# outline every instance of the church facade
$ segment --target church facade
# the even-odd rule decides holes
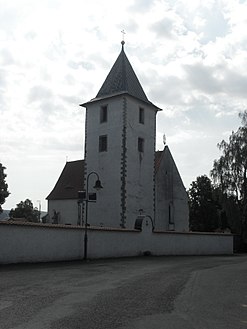
[[[85,220],[85,211],[84,202],[78,202],[78,191],[86,190],[93,193],[93,186],[96,179],[100,179],[103,188],[96,193],[97,197],[96,202],[88,203],[88,212],[87,217],[89,225],[129,229],[133,229],[138,216],[151,218],[155,230],[163,230],[188,231],[188,203],[187,194],[175,163],[166,144],[163,151],[155,152],[156,140],[156,116],[160,109],[149,101],[125,53],[123,40],[122,48],[118,57],[95,98],[80,105],[86,108],[85,133],[85,152],[84,159],[67,163],[54,188],[48,196],[48,210],[50,222],[77,225],[83,225]]]

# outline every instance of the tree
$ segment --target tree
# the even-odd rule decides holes
[[[211,173],[212,178],[214,179],[214,183],[220,188],[222,194],[232,198],[238,206],[238,208],[241,214],[241,232],[244,240],[247,244],[247,111],[238,114],[241,119],[242,127],[241,125],[235,133],[233,130],[228,142],[222,140],[218,145],[219,148],[223,153],[219,160],[215,160],[213,166]]]
[[[24,200],[26,201],[21,201],[17,206],[15,209],[11,209],[9,216],[11,218],[24,218],[31,222],[39,222],[39,213],[38,209],[33,207],[33,203],[28,199]]]
[[[223,155],[221,156],[219,160],[215,160],[212,171],[211,170],[211,175],[214,180],[221,188],[222,192],[225,192],[230,195],[234,195],[238,201],[247,197],[247,133],[247,125],[245,120],[247,113],[241,115],[243,124],[245,122],[245,125],[238,128],[237,132],[233,131],[229,139],[229,143],[223,140],[218,144],[218,148],[222,151]]]
[[[196,181],[193,181],[190,188],[188,192],[189,198],[189,203],[190,211],[189,222],[190,230],[195,231],[201,231],[208,232],[215,231],[219,226],[220,220],[218,208],[217,203],[214,199],[214,189],[212,185],[211,180],[205,175],[197,177]]]
[[[237,204],[236,199],[233,195],[229,195],[226,193],[222,193],[222,189],[218,186],[214,186],[213,196],[218,208],[220,211],[220,217],[219,228],[224,231],[226,229],[230,229],[231,233],[238,234],[242,233],[241,232],[241,215],[238,203]]]
[[[6,169],[0,162],[0,214],[3,211],[1,205],[5,203],[5,199],[9,196],[8,185],[5,180],[7,176],[4,172],[5,168]]]

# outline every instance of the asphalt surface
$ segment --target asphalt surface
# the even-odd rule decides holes
[[[0,266],[0,329],[6,329],[113,329],[163,329],[181,329],[238,329],[247,328],[247,255],[236,255],[231,256],[199,257],[151,257],[90,261],[86,263],[80,262],[74,262],[43,264]]]

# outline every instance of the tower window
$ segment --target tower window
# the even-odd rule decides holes
[[[101,135],[103,136],[99,136],[99,152],[106,152],[107,150],[107,135]]]
[[[100,111],[100,123],[107,122],[107,111],[108,113],[107,109],[108,111],[107,105],[103,105],[105,106],[101,106]]]
[[[169,204],[169,210],[168,208],[169,212],[168,211],[169,218],[169,224],[174,224],[173,208],[172,204]]]
[[[139,123],[144,124],[144,108],[141,108],[140,106],[139,111]]]
[[[144,152],[144,139],[139,137],[138,140],[138,151],[140,152]]]

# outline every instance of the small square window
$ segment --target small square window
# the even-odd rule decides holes
[[[144,152],[144,139],[139,137],[138,140],[138,151],[140,152]]]
[[[144,124],[144,108],[141,108],[140,106],[139,111],[139,123]]]
[[[103,136],[99,136],[99,152],[106,152],[107,150],[107,135],[101,135]]]
[[[107,105],[103,105],[105,106],[101,106],[100,111],[100,123],[107,122],[107,113],[108,115],[107,111],[108,113],[107,109],[108,111]]]

